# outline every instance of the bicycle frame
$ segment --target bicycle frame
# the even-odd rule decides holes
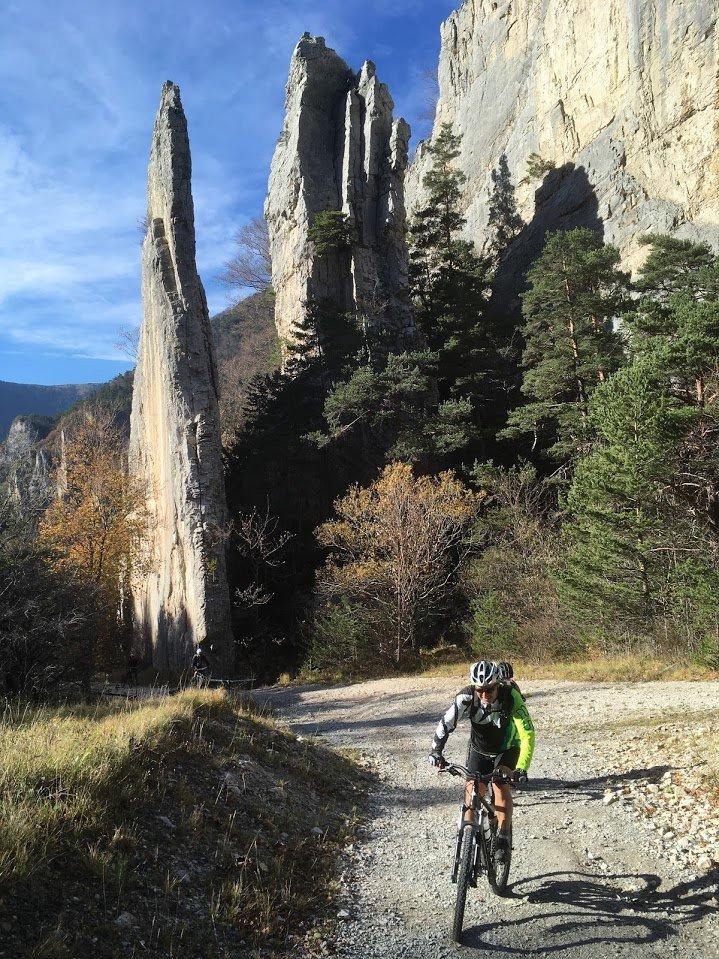
[[[462,842],[465,830],[469,828],[473,832],[474,846],[471,886],[476,886],[477,876],[486,869],[489,861],[489,849],[492,833],[496,829],[497,819],[496,810],[492,798],[488,799],[480,793],[479,787],[480,783],[489,786],[495,783],[503,785],[512,781],[498,769],[487,775],[472,774],[464,767],[457,764],[451,764],[446,769],[451,775],[464,776],[473,783],[471,799],[469,805],[463,800],[460,809],[451,882],[456,883],[460,860]],[[486,793],[493,797],[493,789],[489,788]],[[467,811],[473,813],[470,819],[465,818]]]

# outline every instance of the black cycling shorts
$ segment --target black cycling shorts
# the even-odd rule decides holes
[[[485,776],[501,766],[505,766],[512,770],[516,769],[520,751],[519,743],[495,757],[482,755],[470,744],[468,750],[466,766],[471,774],[478,773]]]

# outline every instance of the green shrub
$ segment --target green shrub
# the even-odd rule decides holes
[[[555,161],[543,159],[538,153],[534,152],[528,156],[527,171],[527,180],[539,179],[544,177],[550,171],[556,168]]]
[[[512,615],[507,612],[505,599],[498,591],[490,590],[472,603],[472,617],[469,625],[470,639],[472,651],[478,656],[485,656],[496,650],[508,655],[517,651],[517,624]]]
[[[351,244],[352,228],[347,216],[340,211],[327,210],[321,212],[316,215],[312,224],[308,231],[308,239],[313,243],[316,255],[319,257],[348,250]]]
[[[313,624],[308,654],[305,661],[306,668],[332,672],[348,676],[361,674],[370,670],[377,665],[377,645],[370,625],[363,616],[362,609],[344,601],[322,608],[317,614]]]

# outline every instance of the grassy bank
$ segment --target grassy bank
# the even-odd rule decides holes
[[[708,680],[719,679],[719,672],[690,662],[675,662],[644,655],[606,656],[601,653],[586,658],[563,661],[535,663],[514,659],[513,664],[516,679],[548,679],[603,682],[631,682],[683,680]],[[467,672],[471,661],[465,658],[459,662],[454,659],[450,662],[435,663],[421,673],[427,676],[464,676]]]
[[[608,655],[602,652],[565,660],[544,660],[537,662],[490,651],[487,655],[511,659],[517,680],[548,679],[603,682],[633,682],[683,680],[719,680],[719,671],[695,663],[688,659],[680,661],[638,653],[622,655]],[[420,675],[428,677],[457,677],[459,681],[466,678],[470,665],[477,657],[455,646],[423,653],[411,668],[393,672],[390,666],[347,675],[338,671],[303,669],[295,678],[286,673],[278,680],[281,685],[312,683],[337,684],[383,678],[393,675]]]
[[[355,829],[367,776],[349,760],[311,742],[301,741],[269,719],[216,693],[192,693],[168,698],[79,709],[6,711],[0,730],[0,956],[63,959],[91,953],[95,959],[129,955],[214,957],[252,955],[260,948],[268,955],[304,937],[311,943],[330,914],[340,849]]]

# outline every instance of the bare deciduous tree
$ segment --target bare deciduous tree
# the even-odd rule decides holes
[[[431,132],[431,127],[434,122],[439,95],[439,83],[437,66],[432,67],[425,67],[421,73],[421,78],[423,91],[422,96],[422,108],[419,114],[418,119],[424,123],[429,124]]]
[[[115,343],[115,348],[133,362],[136,362],[139,348],[140,331],[140,327],[122,327],[117,332]]]
[[[272,599],[272,593],[267,587],[268,573],[283,565],[285,561],[284,548],[292,537],[290,533],[280,529],[278,519],[270,514],[269,502],[264,513],[254,508],[250,513],[240,513],[234,529],[234,536],[238,550],[248,565],[251,578],[249,585],[243,588],[238,588],[235,593],[237,604],[245,608],[265,605]]]
[[[268,290],[271,285],[271,262],[267,224],[263,217],[255,217],[242,227],[235,235],[237,250],[233,257],[225,263],[225,270],[218,278],[238,294],[249,289],[259,293]]]

